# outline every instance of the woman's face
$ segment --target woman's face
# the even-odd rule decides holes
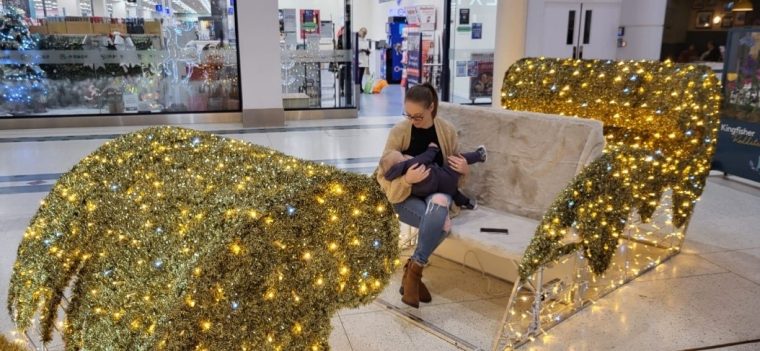
[[[417,128],[430,128],[433,124],[433,119],[432,115],[433,105],[426,109],[425,105],[417,102],[407,100],[404,104],[404,116]]]

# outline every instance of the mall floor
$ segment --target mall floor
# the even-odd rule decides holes
[[[710,177],[707,188],[691,223],[683,253],[611,294],[553,329],[522,350],[728,350],[739,351],[760,350],[760,189],[754,184],[747,185],[715,175]],[[454,350],[489,349],[506,305],[512,284],[491,278],[435,256],[424,278],[434,296],[433,302],[416,310],[401,304],[398,292],[399,271],[377,301],[359,309],[342,311],[332,319],[333,330],[330,340],[333,350]],[[0,131],[0,300],[4,302],[15,253],[25,228],[41,200],[59,176],[104,142],[120,134],[138,129],[119,127],[38,130]],[[364,117],[350,120],[288,123],[285,128],[243,129],[238,125],[194,125],[190,127],[216,132],[227,136],[270,147],[301,158],[321,161],[349,171],[368,174],[375,166],[390,128],[401,117]],[[0,315],[0,332],[9,333],[12,327],[4,308]],[[62,349],[60,344],[53,344],[52,350]]]

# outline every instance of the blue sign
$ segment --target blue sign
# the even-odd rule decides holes
[[[154,6],[156,7],[155,8],[156,12],[163,12],[163,5],[158,4]]]
[[[482,23],[472,23],[471,38],[474,39],[482,39],[483,25]]]
[[[228,15],[234,15],[234,9],[233,7],[229,7],[228,10]]]
[[[712,168],[730,174],[751,180],[760,182],[760,124],[742,121],[729,118],[722,118],[719,134],[718,144],[715,156],[713,160]]]

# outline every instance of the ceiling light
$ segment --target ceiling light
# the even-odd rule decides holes
[[[746,12],[753,11],[753,4],[751,0],[739,0],[734,6],[732,10],[732,11],[737,12]]]

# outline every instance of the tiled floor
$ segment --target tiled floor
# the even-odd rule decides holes
[[[760,350],[760,225],[760,189],[715,176],[710,178],[707,189],[691,223],[683,253],[582,311],[523,349],[530,350],[679,350],[697,348],[732,350]],[[398,292],[400,271],[375,303],[358,309],[342,311],[331,320],[334,330],[330,340],[333,350],[434,350],[489,349],[506,304],[512,284],[492,279],[435,256],[425,272],[425,280],[434,295],[434,302],[417,310],[401,305]],[[113,135],[131,131],[138,128],[81,128],[75,129],[0,131],[0,298],[3,303],[16,249],[24,229],[44,195],[58,176]],[[238,125],[194,125],[198,129],[221,131],[227,136],[271,147],[299,157],[330,163],[351,171],[369,174],[377,162],[389,129],[399,117],[363,118],[353,120],[298,122],[283,128],[244,130]],[[6,313],[0,311],[0,332],[7,333],[13,328]],[[423,323],[414,323],[403,315],[411,315]]]
[[[390,85],[377,94],[361,94],[360,101],[360,108],[359,115],[363,117],[366,116],[402,116],[404,89],[401,85]]]

